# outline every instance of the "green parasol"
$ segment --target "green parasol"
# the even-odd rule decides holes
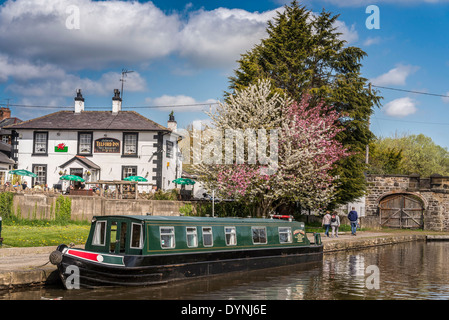
[[[85,180],[83,178],[76,175],[64,175],[60,177],[61,180],[76,181],[80,182],[84,182]]]
[[[173,182],[176,184],[185,185],[192,185],[196,183],[194,180],[187,178],[179,178],[172,181]]]
[[[12,170],[8,172],[10,174],[24,176],[36,177],[38,176],[34,173],[30,171],[23,169],[15,169],[17,170]]]

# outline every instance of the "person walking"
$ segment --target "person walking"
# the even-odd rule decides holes
[[[338,231],[340,224],[340,219],[338,215],[334,212],[331,216],[331,220],[330,225],[332,229],[332,237],[331,235],[332,239],[334,236],[338,237]]]
[[[348,218],[350,222],[351,228],[351,232],[353,236],[356,236],[357,225],[358,215],[356,210],[355,212],[355,207],[352,207],[352,210],[349,212],[348,217]]]
[[[324,226],[325,231],[325,235],[328,237],[329,237],[329,233],[330,225],[331,216],[329,212],[330,211],[326,211],[325,215],[323,216],[322,223],[323,228]]]

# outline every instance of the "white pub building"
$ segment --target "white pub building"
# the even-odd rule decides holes
[[[150,189],[155,186],[159,189],[167,190],[175,187],[173,180],[181,177],[182,165],[178,144],[181,135],[176,134],[176,122],[171,114],[166,128],[134,111],[122,111],[120,93],[116,88],[112,102],[112,111],[84,111],[84,97],[78,89],[73,111],[60,111],[9,126],[8,129],[12,130],[12,158],[16,161],[18,169],[25,169],[37,173],[37,178],[26,178],[29,186],[46,185],[50,187],[65,187],[60,179],[61,175],[69,174],[81,176],[86,182],[122,180],[129,176],[138,175],[146,178],[148,183],[139,184],[139,188]]]

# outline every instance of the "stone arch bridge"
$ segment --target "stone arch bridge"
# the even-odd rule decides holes
[[[366,216],[372,219],[376,219],[381,227],[388,227],[431,230],[436,231],[449,231],[449,177],[434,174],[427,178],[423,178],[418,175],[367,175],[367,190],[365,198],[365,204]]]

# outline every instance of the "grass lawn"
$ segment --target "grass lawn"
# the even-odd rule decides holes
[[[51,246],[55,246],[63,243],[67,245],[71,243],[78,244],[85,244],[90,230],[90,224],[69,224],[65,226],[52,224],[42,225],[7,225],[3,224],[2,230],[3,244],[4,247],[30,247]]]

